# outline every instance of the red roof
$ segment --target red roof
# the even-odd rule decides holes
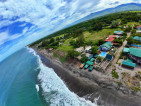
[[[113,42],[115,38],[111,37],[107,38],[106,37],[105,41],[109,41]]]
[[[136,27],[138,28],[137,29],[140,27],[141,27],[141,25]]]
[[[117,35],[111,35],[108,37],[114,37],[112,38],[119,36]]]
[[[115,45],[118,43],[113,43]]]

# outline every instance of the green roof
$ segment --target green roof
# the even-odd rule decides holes
[[[134,62],[130,59],[127,59],[128,62]]]
[[[110,49],[113,45],[111,42],[107,42],[103,44],[102,47],[106,47],[106,48]]]
[[[87,61],[86,64],[89,65],[93,65],[93,62],[89,61]]]
[[[137,36],[133,37],[134,40],[138,40],[141,41],[141,37]]]
[[[84,67],[84,68],[88,68],[89,65],[86,64]]]
[[[94,54],[94,58],[97,58],[98,57],[97,53],[95,56]]]
[[[124,48],[123,51],[125,53],[129,52],[129,48]]]
[[[89,69],[90,70],[92,71],[93,70],[93,66],[90,66]]]
[[[131,62],[125,61],[124,61],[121,63],[128,66],[135,67],[136,65],[136,64]]]
[[[92,63],[95,59],[96,58],[91,58],[90,62],[91,61]]]
[[[137,48],[129,48],[129,53],[137,57],[140,57],[141,59],[141,49]]]

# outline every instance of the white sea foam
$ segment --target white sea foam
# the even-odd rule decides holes
[[[39,87],[36,83],[36,88],[39,93]]]
[[[39,65],[40,69],[41,69],[39,73],[38,78],[40,80],[42,89],[43,89],[43,94],[45,98],[46,102],[51,103],[50,106],[57,106],[55,105],[62,106],[96,106],[96,104],[95,104],[90,101],[86,100],[83,98],[78,97],[75,93],[71,92],[64,83],[57,75],[53,70],[53,69],[47,67],[42,63],[40,58],[35,52],[32,48],[30,51],[31,52],[36,56],[37,56],[39,61]]]

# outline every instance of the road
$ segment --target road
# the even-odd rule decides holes
[[[120,55],[123,50],[123,49],[126,45],[127,44],[127,40],[125,40],[122,45],[118,50],[115,56],[115,57],[111,63],[111,66],[107,68],[106,72],[107,74],[110,73],[111,73],[111,72],[114,67],[114,66],[118,60]],[[127,33],[127,38],[130,37],[131,33]]]

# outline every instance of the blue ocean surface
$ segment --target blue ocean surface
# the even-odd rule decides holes
[[[93,106],[97,105],[91,102],[79,97],[74,93],[70,91],[64,83],[57,75],[52,69],[45,66],[40,59],[40,58],[34,50],[29,48],[24,48],[19,51],[15,53],[2,62],[0,64],[0,106]],[[38,85],[43,89],[38,89],[37,83],[37,82],[41,82]],[[42,93],[40,95],[38,91],[38,90]],[[43,102],[43,98],[44,100],[46,102]]]
[[[42,106],[42,104],[37,91],[36,86],[36,79],[39,71],[38,66],[37,57],[33,56],[33,54],[28,52],[28,50],[27,49],[23,49],[14,54],[9,57],[1,63],[0,64],[0,106]]]

